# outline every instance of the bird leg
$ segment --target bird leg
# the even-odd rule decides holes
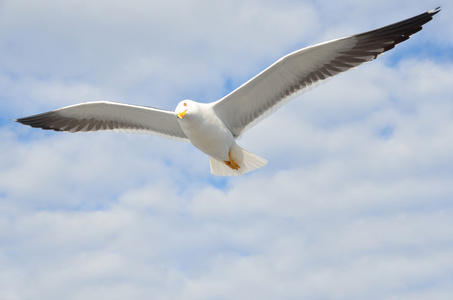
[[[240,167],[238,163],[234,161],[231,157],[231,154],[229,150],[229,159],[231,160],[227,161],[224,161],[225,164],[231,168],[235,170],[238,170]]]

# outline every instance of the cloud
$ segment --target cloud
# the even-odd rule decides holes
[[[188,2],[142,1],[74,1],[56,2],[2,1],[0,34],[0,100],[2,104],[0,140],[0,299],[182,299],[360,299],[447,299],[452,293],[452,178],[453,127],[451,37],[444,31],[453,24],[448,16],[448,4],[425,29],[378,60],[344,74],[299,97],[243,135],[239,145],[270,160],[267,167],[238,178],[219,178],[210,176],[208,158],[189,144],[148,136],[109,133],[71,134],[40,131],[13,123],[10,119],[83,101],[112,100],[172,109],[183,97],[206,101],[217,99],[288,52],[303,46],[381,26],[435,7],[437,3],[345,1],[341,3],[285,1]]]

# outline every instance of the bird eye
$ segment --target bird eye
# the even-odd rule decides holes
[[[183,107],[184,105],[186,108],[187,104],[188,103],[183,103]]]

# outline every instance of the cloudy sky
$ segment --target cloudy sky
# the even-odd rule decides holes
[[[390,299],[447,299],[453,297],[453,30],[452,3],[427,0],[373,1],[355,0],[207,1],[127,0],[0,0],[0,299]],[[82,134],[48,132],[17,124],[12,119],[86,101],[107,100],[158,107],[173,110],[182,98],[208,102],[219,99],[285,54],[308,45],[369,30],[422,13],[442,4],[442,10],[422,31],[377,60],[339,76],[296,99],[244,134],[238,145],[269,160],[267,167],[237,178],[221,178],[210,175],[208,157],[189,144],[152,136],[103,132]]]

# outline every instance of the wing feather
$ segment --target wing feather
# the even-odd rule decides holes
[[[226,96],[213,104],[213,108],[217,114],[236,137],[287,102],[315,85],[331,77],[367,62],[377,58],[381,54],[395,47],[395,45],[408,39],[413,34],[421,30],[423,25],[428,22],[439,12],[440,7],[430,11],[400,22],[370,31],[312,46],[296,51],[282,58],[259,74]]]
[[[131,132],[152,134],[171,138],[188,140],[178,122],[174,112],[143,106],[138,106],[106,101],[101,102],[91,102],[74,105],[48,112],[18,119],[14,121],[30,126],[50,130],[58,131],[81,132],[86,132],[102,130],[125,131]]]

